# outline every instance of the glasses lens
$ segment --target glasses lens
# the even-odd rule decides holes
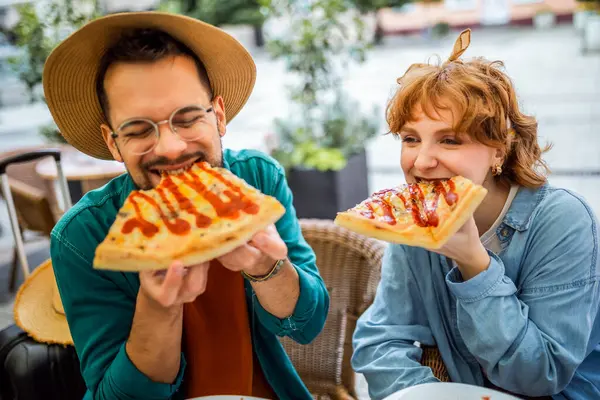
[[[122,143],[122,146],[127,148],[128,151],[135,154],[143,154],[151,150],[156,143],[157,136],[155,126],[150,122],[146,120],[132,120],[120,127],[117,133]]]
[[[197,106],[188,106],[177,111],[173,116],[171,121],[172,127],[179,137],[187,141],[194,140],[201,136],[203,127],[207,126],[207,113],[205,109]]]

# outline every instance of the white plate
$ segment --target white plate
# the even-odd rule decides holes
[[[491,400],[521,400],[516,397],[505,394],[494,390],[476,386],[457,383],[447,383],[440,382],[436,383],[428,383],[407,388],[389,396],[384,400],[477,400],[484,400],[486,395]]]

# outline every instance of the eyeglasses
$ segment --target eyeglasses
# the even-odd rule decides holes
[[[206,108],[200,105],[188,105],[180,108],[174,111],[167,120],[156,122],[149,119],[141,118],[135,118],[124,121],[112,134],[113,139],[120,139],[122,147],[127,149],[128,152],[137,155],[143,155],[153,150],[158,143],[159,135],[159,125],[168,123],[172,132],[179,136],[179,138],[185,141],[192,141],[197,139],[203,134],[204,130],[208,125],[208,114],[214,111],[213,107]]]

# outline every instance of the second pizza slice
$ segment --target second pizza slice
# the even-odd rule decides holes
[[[460,228],[481,202],[487,193],[486,189],[473,183],[464,177],[457,176],[450,179],[401,185],[397,187],[377,192],[356,206],[346,211],[338,213],[334,223],[364,235],[389,242],[433,249],[440,248]]]

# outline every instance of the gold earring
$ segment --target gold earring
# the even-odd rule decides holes
[[[494,176],[498,176],[502,174],[502,168],[501,164],[498,163],[492,167],[492,173]]]

